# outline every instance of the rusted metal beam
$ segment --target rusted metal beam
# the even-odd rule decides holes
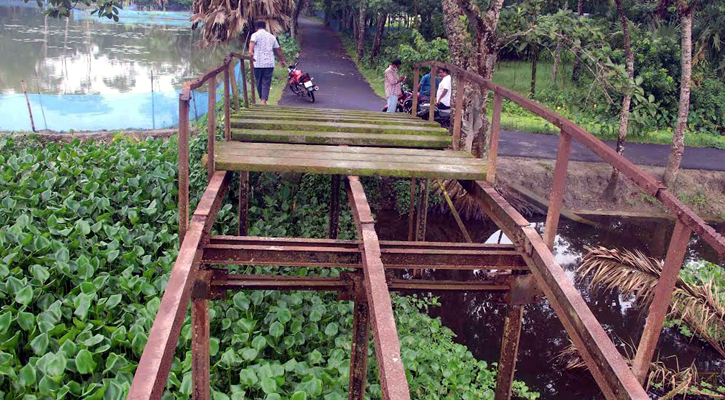
[[[425,241],[426,230],[427,226],[427,218],[429,202],[429,179],[421,179],[420,187],[420,191],[418,199],[417,213],[416,234],[415,241]]]
[[[218,236],[213,238],[204,250],[203,263],[208,264],[237,265],[269,265],[278,266],[362,268],[359,242],[322,239],[296,239]],[[471,244],[432,242],[407,242],[381,241],[381,257],[386,269],[409,269],[413,268],[459,270],[527,270],[523,259],[511,245],[487,244]]]
[[[224,85],[224,100],[223,104],[224,110],[224,137],[225,141],[231,141],[231,115],[230,82],[230,77],[229,68],[225,68],[223,73]]]
[[[160,399],[167,381],[169,371],[180,332],[190,299],[191,287],[197,276],[203,247],[208,240],[210,231],[231,179],[231,172],[219,171],[212,178],[195,212],[170,275],[159,309],[149,334],[148,340],[140,360],[127,398],[132,400],[153,399]]]
[[[438,186],[441,191],[448,206],[457,224],[467,243],[471,243],[473,242],[456,208],[445,187],[439,180],[435,180],[435,182]]]
[[[644,328],[632,367],[634,373],[642,384],[645,381],[668,310],[672,299],[673,293],[688,246],[692,231],[679,218],[676,222],[665,260],[661,275],[657,283]]]
[[[254,70],[254,65],[252,60],[249,60],[250,70],[251,95],[251,104],[256,104],[256,88]]]
[[[415,214],[415,206],[417,196],[416,185],[416,179],[412,177],[411,182],[410,199],[408,219],[408,241],[414,241]]]
[[[242,89],[244,104],[244,108],[249,108],[249,98],[247,85],[246,68],[246,61],[241,59],[240,64],[240,68],[241,74],[240,74]],[[254,88],[251,89],[254,90]]]
[[[507,308],[504,320],[503,336],[497,374],[497,382],[494,400],[507,400],[511,398],[515,370],[522,325],[524,307],[520,305],[506,305]]]
[[[390,296],[386,282],[383,264],[380,256],[381,252],[374,226],[374,221],[363,189],[357,176],[348,176],[346,187],[350,204],[358,233],[362,240],[362,259],[364,278],[364,285],[370,310],[379,376],[383,398],[387,400],[405,400],[410,399],[410,394],[400,351],[400,347],[392,307]]]
[[[338,235],[339,215],[340,186],[341,175],[332,175],[331,178],[330,200],[329,211],[329,228],[328,237],[331,239],[336,239]]]
[[[503,100],[502,96],[498,94],[494,94],[493,109],[493,113],[492,117],[490,135],[488,156],[486,180],[493,185],[496,181],[498,153],[501,125],[500,127],[501,120],[502,104]]]
[[[210,382],[210,331],[209,300],[207,296],[195,296],[193,292],[209,292],[209,284],[211,277],[211,271],[207,270],[200,270],[197,276],[197,280],[192,294],[191,319],[192,323],[191,330],[192,335],[191,342],[192,370],[192,399],[197,400],[209,400],[211,397]]]
[[[182,99],[180,94],[179,105],[179,121],[178,144],[179,149],[178,158],[178,168],[179,224],[179,233],[180,243],[182,243],[189,223],[189,123],[189,99]]]
[[[233,107],[232,107],[235,111],[239,111],[239,96],[236,75],[235,66],[236,62],[231,62],[229,66],[231,76],[231,80],[230,80],[232,92],[233,100]]]
[[[429,115],[429,121],[434,121],[435,112],[437,99],[437,84],[436,80],[437,74],[437,66],[432,66],[430,74],[431,78],[430,83],[431,90],[430,88]]]
[[[352,342],[350,367],[349,400],[364,400],[367,374],[368,358],[368,339],[370,327],[369,314],[369,307],[367,301],[361,300],[354,301],[353,337]]]
[[[465,95],[465,85],[466,81],[465,76],[461,74],[457,74],[457,84],[455,96],[455,105],[453,125],[453,149],[458,150],[460,149],[462,118]]]
[[[249,171],[240,171],[238,210],[238,227],[237,231],[239,236],[246,236],[248,233],[248,220],[249,186]]]
[[[549,301],[606,398],[611,399],[638,399],[645,400],[649,398],[625,361],[566,274],[534,228],[485,181],[460,181],[473,198],[507,235],[522,254],[537,282]]]
[[[571,147],[571,137],[568,133],[561,131],[559,138],[557,157],[553,177],[550,199],[545,226],[545,230],[543,239],[550,250],[553,250],[554,243],[558,227],[559,220],[563,203],[563,197],[566,185],[568,169],[568,165]]]
[[[354,290],[353,283],[343,278],[325,277],[306,277],[279,275],[264,275],[230,274],[224,270],[214,269],[215,273],[209,285],[214,293],[225,290],[304,290],[327,291],[341,291],[345,292]],[[459,291],[476,292],[505,292],[510,290],[512,281],[505,276],[501,276],[491,280],[471,281],[445,280],[411,280],[386,277],[386,283],[390,291],[414,291],[437,292]]]
[[[420,68],[417,64],[414,68],[414,79],[413,90],[412,109],[411,113],[414,117],[417,115],[418,108],[419,98],[418,94],[420,89]]]
[[[212,75],[208,81],[208,100],[207,123],[207,176],[210,181],[215,171],[215,159],[214,155],[215,149],[216,121],[215,113],[216,103],[216,75]]]
[[[668,190],[662,190],[656,196],[676,217],[696,234],[701,237],[719,254],[721,258],[725,259],[725,237],[716,232],[712,227],[708,225],[696,214],[689,208],[682,203],[673,193]]]

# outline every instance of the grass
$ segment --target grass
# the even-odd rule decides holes
[[[287,77],[286,68],[282,66],[278,63],[276,68],[275,68],[272,81],[268,100],[268,104],[273,105],[277,105],[281,98],[287,83]]]

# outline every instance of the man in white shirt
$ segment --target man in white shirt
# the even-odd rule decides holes
[[[275,36],[265,30],[266,26],[265,22],[261,21],[256,23],[257,31],[251,36],[249,48],[249,55],[253,58],[254,72],[258,94],[262,104],[267,104],[275,63],[274,54],[275,52],[280,60],[282,66],[286,65],[285,59]]]
[[[443,110],[450,109],[451,91],[451,80],[450,71],[445,68],[440,68],[438,71],[438,76],[441,80],[439,86],[437,87],[436,104],[438,108]]]

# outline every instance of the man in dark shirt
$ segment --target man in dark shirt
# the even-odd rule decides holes
[[[428,101],[430,98],[431,83],[430,76],[430,72],[422,77],[419,86],[420,86],[419,91],[420,96],[422,101]],[[436,77],[436,85],[438,86],[440,82],[440,78]]]

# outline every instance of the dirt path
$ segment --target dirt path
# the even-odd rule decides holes
[[[356,109],[378,111],[384,107],[384,100],[376,95],[365,79],[358,70],[354,62],[350,60],[336,32],[311,19],[300,17],[301,52],[298,66],[303,72],[307,72],[312,76],[315,83],[321,88],[315,93],[316,101],[313,105],[305,98],[300,98],[287,89],[282,96],[279,105],[309,106],[319,108]]]

